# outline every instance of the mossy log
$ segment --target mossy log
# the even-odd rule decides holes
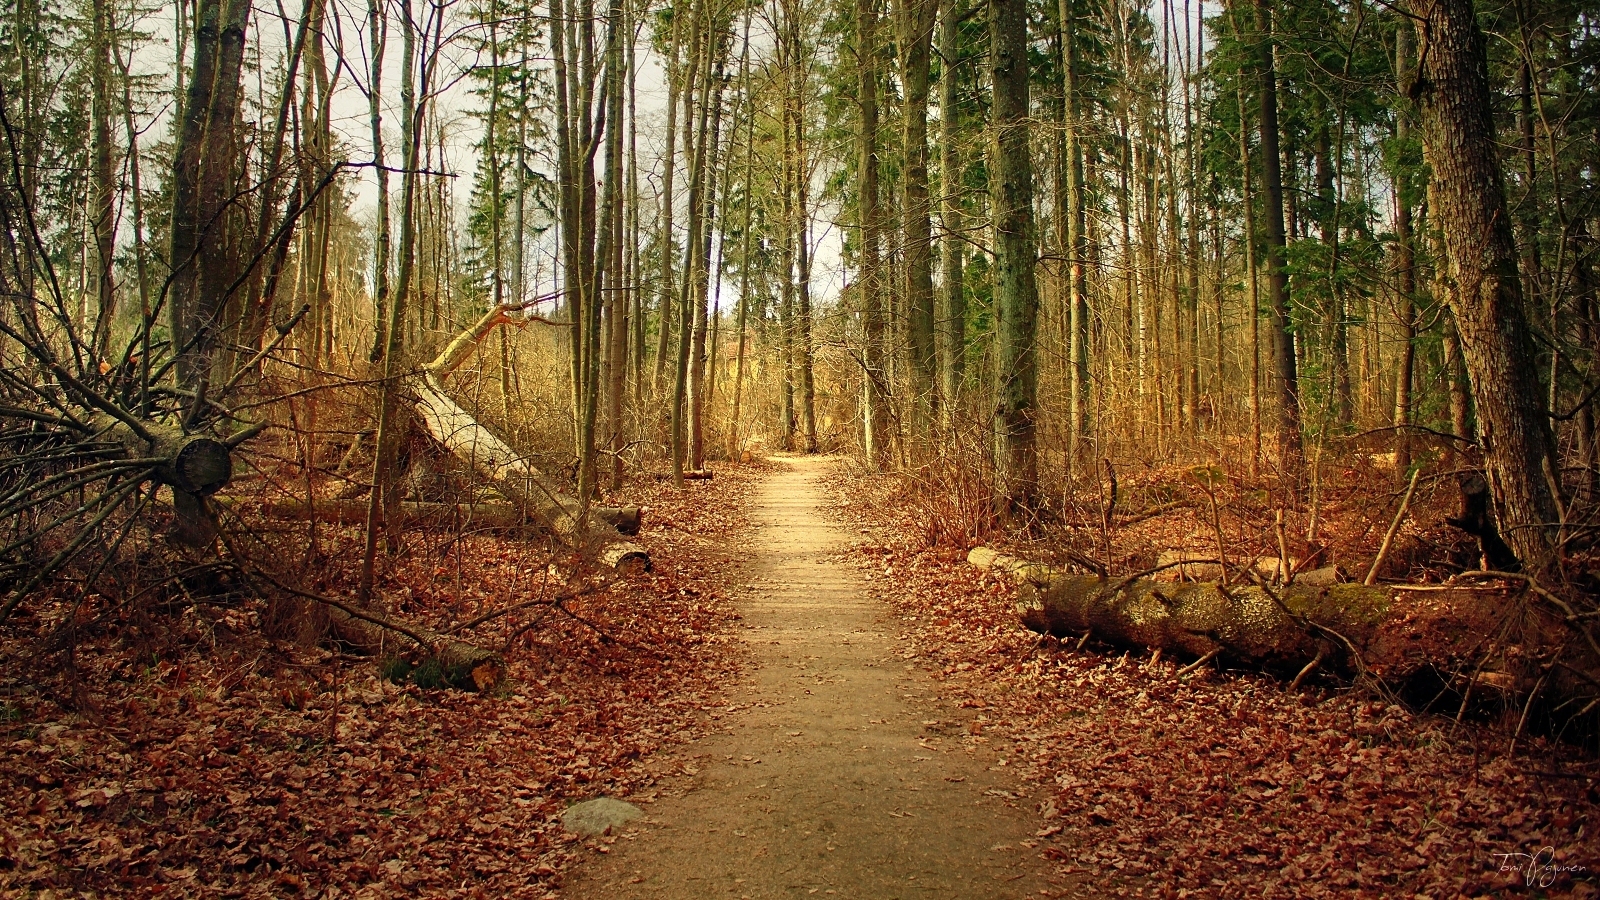
[[[402,656],[406,651],[419,646],[425,656],[419,669],[436,665],[438,682],[460,688],[481,691],[491,690],[503,682],[506,672],[505,659],[493,651],[412,625],[398,624],[378,614],[353,604],[329,603],[327,607],[330,625],[337,639],[362,653],[381,658]]]
[[[1558,622],[1517,598],[1518,590],[1499,586],[1365,586],[1357,584],[1289,585],[1160,582],[1147,577],[1115,578],[1074,574],[978,548],[969,553],[970,564],[1007,575],[1018,584],[1017,611],[1024,627],[1056,637],[1089,635],[1110,645],[1167,652],[1198,658],[1215,656],[1233,664],[1282,673],[1301,671],[1315,662],[1352,673],[1360,668],[1386,678],[1407,679],[1424,670],[1477,672],[1486,684],[1501,680],[1526,688],[1542,671],[1536,664],[1567,639]]]

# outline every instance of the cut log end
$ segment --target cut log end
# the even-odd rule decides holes
[[[194,436],[184,440],[173,458],[169,479],[173,485],[200,496],[209,496],[228,484],[232,477],[233,471],[230,449],[226,443],[207,437]]]
[[[644,548],[630,542],[616,542],[608,545],[599,554],[600,563],[613,569],[621,578],[632,578],[650,571],[652,567],[650,556]]]
[[[372,656],[392,658],[415,651],[424,655],[421,665],[407,668],[419,684],[425,682],[482,692],[495,689],[504,683],[507,671],[504,659],[495,651],[409,625],[404,633],[379,615],[357,609],[358,615],[336,606],[328,606],[329,622],[337,639],[358,651]],[[427,640],[429,647],[418,646],[417,637]]]

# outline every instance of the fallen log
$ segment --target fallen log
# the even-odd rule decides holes
[[[401,504],[401,513],[407,523],[449,522],[462,527],[470,526],[511,530],[527,528],[532,524],[516,505],[503,502],[453,503],[408,501]],[[264,515],[281,519],[304,520],[314,514],[318,521],[333,524],[360,524],[366,517],[368,500],[358,498],[328,498],[309,503],[299,497],[264,503],[261,510]],[[642,511],[637,505],[620,507],[590,507],[590,516],[613,527],[620,535],[637,535],[642,525]]]
[[[1156,562],[1157,572],[1151,576],[1161,581],[1199,581],[1222,580],[1224,566],[1209,555],[1174,550],[1159,552]],[[1321,585],[1341,582],[1343,573],[1336,567],[1328,566],[1303,571],[1298,569],[1299,560],[1290,560],[1290,571],[1294,576],[1295,583],[1301,585]],[[1234,560],[1232,572],[1246,561],[1251,562],[1250,569],[1256,576],[1275,584],[1283,581],[1282,561],[1275,557],[1264,557],[1253,560]]]
[[[174,520],[171,536],[185,546],[201,547],[210,543],[217,534],[216,514],[208,499],[233,479],[232,451],[235,447],[259,433],[265,426],[258,425],[227,439],[219,439],[203,433],[189,434],[178,425],[120,418],[100,413],[90,419],[91,426],[119,445],[128,458],[158,460],[152,471],[153,480],[170,488],[173,496]]]
[[[406,383],[416,412],[426,431],[477,476],[486,480],[568,546],[592,555],[625,577],[650,569],[650,555],[641,545],[625,540],[615,527],[599,519],[586,505],[564,494],[556,483],[462,408],[445,391],[442,380],[462,364],[480,342],[495,327],[512,321],[511,314],[522,309],[519,305],[493,308],[471,327],[455,338],[439,355]]]
[[[346,602],[296,588],[256,568],[248,567],[244,571],[291,595],[320,604],[326,609],[334,637],[358,652],[380,658],[404,659],[407,646],[415,646],[422,656],[421,664],[411,668],[413,672],[429,674],[427,680],[459,688],[488,691],[502,683],[506,675],[506,665],[502,656],[494,651],[416,625],[399,623],[354,601]]]
[[[1367,672],[1400,682],[1425,672],[1488,672],[1526,692],[1549,668],[1559,646],[1567,645],[1566,663],[1590,667],[1594,660],[1580,661],[1559,621],[1528,602],[1516,602],[1521,590],[1504,586],[1454,586],[1425,591],[1356,584],[1297,584],[1274,588],[1267,584],[1175,583],[1144,577],[1116,578],[1080,575],[977,547],[967,557],[971,565],[1003,574],[1018,584],[1017,613],[1025,628],[1056,637],[1087,636],[1115,646],[1183,654],[1291,675],[1324,663],[1348,673]]]
[[[380,658],[401,656],[408,644],[420,644],[425,657],[415,671],[429,671],[432,665],[437,667],[437,673],[430,672],[440,683],[481,692],[491,690],[505,679],[506,667],[503,658],[493,651],[412,625],[402,626],[352,604],[328,604],[330,627],[339,641],[364,654]]]

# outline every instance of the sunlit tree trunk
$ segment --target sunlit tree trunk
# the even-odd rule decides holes
[[[857,99],[860,109],[857,137],[858,171],[857,200],[860,237],[860,260],[856,286],[861,307],[864,339],[864,444],[869,465],[880,469],[888,463],[888,397],[885,389],[887,374],[884,368],[884,318],[879,249],[878,143],[879,115],[878,105],[877,32],[879,16],[875,0],[855,0],[856,27]]]
[[[951,434],[963,394],[965,346],[966,295],[964,286],[965,226],[962,204],[962,158],[957,142],[961,133],[956,66],[959,44],[960,0],[943,0],[939,41],[942,64],[940,86],[940,216],[945,234],[940,247],[942,270],[942,300],[941,360],[942,402],[940,409],[942,428],[946,435]]]
[[[667,68],[668,93],[664,136],[666,144],[663,155],[658,232],[659,269],[657,277],[658,330],[653,379],[653,393],[660,396],[664,389],[665,368],[674,313],[674,258],[676,247],[673,231],[675,170],[677,155],[677,123],[678,109],[686,78],[681,69],[681,37],[684,12],[674,3]]]

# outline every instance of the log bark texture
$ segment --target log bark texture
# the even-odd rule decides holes
[[[626,576],[650,569],[650,556],[643,547],[624,538],[615,527],[597,518],[589,506],[567,495],[529,460],[494,434],[448,395],[442,382],[495,326],[507,323],[520,307],[495,307],[457,338],[407,383],[417,417],[429,434],[477,476],[494,486],[568,546],[592,556]]]
[[[491,690],[505,680],[506,668],[503,658],[493,651],[412,625],[397,626],[380,615],[358,607],[347,607],[341,604],[327,606],[331,628],[338,640],[365,654],[379,657],[400,655],[405,650],[420,643],[438,668],[438,680],[455,687],[480,691]]]
[[[980,546],[968,554],[971,565],[1005,574],[1018,585],[1017,612],[1025,628],[1058,637],[1092,634],[1095,639],[1112,645],[1205,657],[1213,653],[1229,663],[1291,675],[1322,656],[1329,667],[1349,673],[1364,670],[1400,682],[1424,672],[1475,671],[1499,676],[1523,690],[1536,681],[1557,646],[1568,642],[1567,662],[1580,662],[1566,632],[1553,617],[1520,598],[1514,587],[1368,586],[1357,584],[1292,585],[1280,588],[1207,582],[1190,584],[1072,574],[1047,565],[1019,560]]]

